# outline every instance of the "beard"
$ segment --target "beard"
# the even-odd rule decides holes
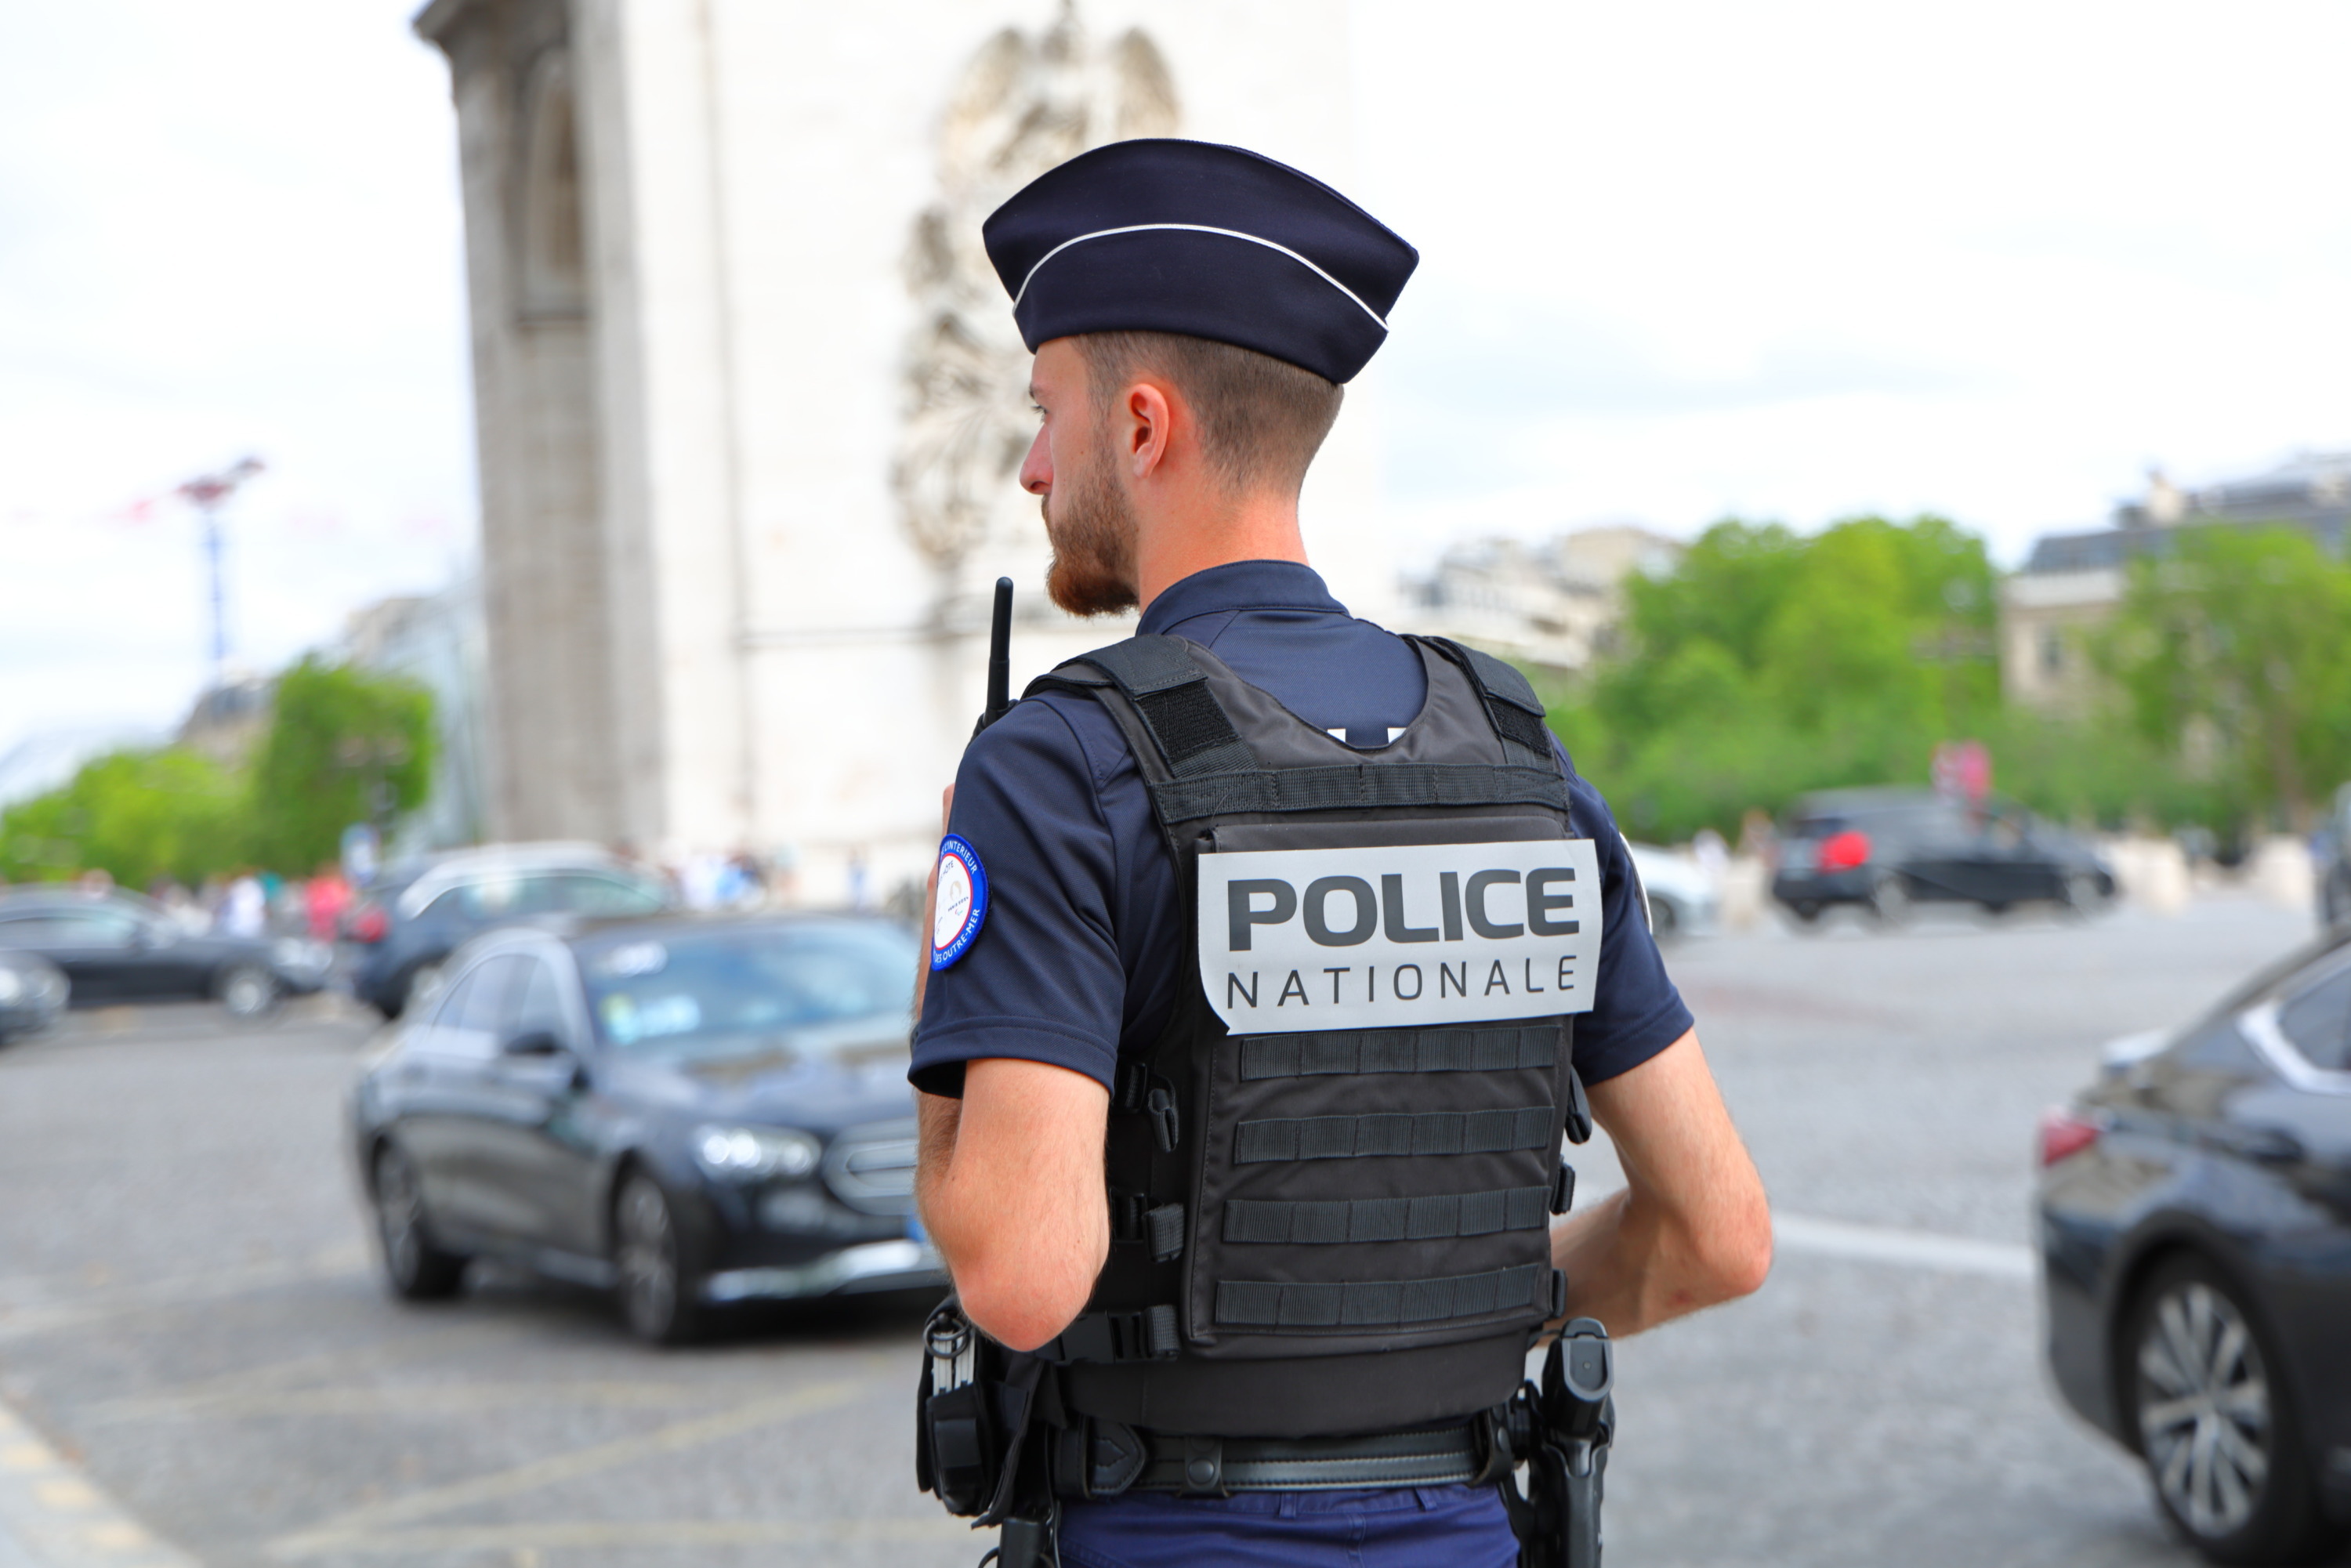
[[[1052,553],[1046,582],[1047,595],[1058,608],[1073,616],[1091,617],[1121,612],[1137,604],[1135,557],[1138,526],[1131,501],[1117,481],[1107,454],[1091,458],[1040,501]]]

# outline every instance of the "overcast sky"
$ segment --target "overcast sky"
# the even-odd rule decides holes
[[[1378,372],[1390,507],[1423,554],[1454,534],[1633,520],[1686,536],[1728,512],[1813,527],[1850,512],[1938,510],[1988,534],[2006,561],[2048,528],[2094,526],[2158,464],[2189,483],[2257,470],[2303,449],[2351,446],[2351,211],[2342,200],[2341,61],[2351,57],[2351,10],[2339,5],[1479,5],[1357,0],[1358,195],[1424,251]],[[82,0],[11,6],[0,40],[0,755],[28,734],[169,722],[203,681],[204,629],[194,520],[166,497],[176,482],[255,451],[271,469],[232,510],[231,607],[241,658],[266,668],[332,634],[359,602],[439,585],[473,549],[471,441],[452,123],[442,62],[406,32],[413,0]]]

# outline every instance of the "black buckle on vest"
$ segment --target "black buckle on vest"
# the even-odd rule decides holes
[[[1571,1062],[1567,1074],[1567,1103],[1564,1109],[1563,1124],[1568,1143],[1578,1145],[1587,1143],[1593,1134],[1593,1124],[1584,1087],[1579,1074]]]
[[[1170,1092],[1163,1087],[1153,1087],[1146,1097],[1145,1109],[1152,1120],[1155,1139],[1161,1153],[1173,1154],[1180,1139],[1180,1119],[1177,1108]]]
[[[1146,1243],[1155,1261],[1167,1262],[1181,1255],[1185,1246],[1186,1209],[1181,1203],[1153,1206],[1147,1194],[1113,1190],[1110,1194],[1112,1240],[1115,1243]]]
[[[1181,1340],[1175,1306],[1159,1304],[1134,1312],[1084,1313],[1073,1321],[1056,1339],[1036,1353],[1040,1359],[1055,1364],[1085,1363],[1098,1364],[1172,1359],[1177,1355]]]
[[[1143,1111],[1151,1084],[1152,1073],[1148,1063],[1139,1058],[1126,1057],[1117,1061],[1113,1091],[1113,1108],[1120,1113],[1135,1113]]]
[[[1112,1110],[1123,1113],[1144,1113],[1152,1118],[1155,1141],[1162,1153],[1174,1153],[1180,1137],[1180,1115],[1170,1087],[1152,1071],[1148,1063],[1138,1058],[1122,1058],[1117,1063],[1113,1082]]]
[[[1571,1210],[1575,1187],[1576,1175],[1573,1167],[1562,1163],[1556,1172],[1548,1210],[1554,1215],[1564,1215]]]

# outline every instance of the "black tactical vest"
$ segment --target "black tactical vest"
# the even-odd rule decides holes
[[[1196,959],[1167,1025],[1149,1051],[1120,1060],[1105,1157],[1114,1242],[1086,1312],[1045,1351],[1070,1413],[1168,1433],[1286,1438],[1357,1433],[1469,1416],[1510,1398],[1538,1326],[1562,1312],[1565,1280],[1550,1264],[1548,1218],[1565,1209],[1573,1179],[1561,1164],[1563,1124],[1587,1122],[1571,1063],[1572,1013],[1587,1009],[1599,952],[1600,892],[1591,843],[1573,838],[1567,787],[1531,688],[1508,664],[1442,640],[1409,638],[1427,671],[1426,706],[1399,738],[1380,751],[1358,751],[1300,719],[1196,643],[1142,635],[1062,665],[1029,689],[1078,691],[1103,701],[1132,745],[1179,872]]]

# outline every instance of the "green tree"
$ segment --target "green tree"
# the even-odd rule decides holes
[[[287,873],[304,873],[338,854],[342,831],[352,823],[373,821],[387,827],[392,815],[420,806],[429,789],[434,754],[431,695],[413,682],[329,664],[311,655],[280,677],[271,725],[254,761],[251,786],[254,841],[260,860]]]
[[[1849,518],[1810,538],[1777,524],[1719,523],[1690,547],[1671,575],[1628,583],[1625,647],[1580,687],[1556,693],[1555,722],[1581,764],[1603,780],[1635,831],[1678,837],[1708,823],[1729,829],[1750,805],[1776,809],[1798,791],[1831,785],[1924,779],[1935,742],[1976,732],[1997,716],[1993,577],[1980,540],[1938,517],[1898,523],[1877,517]]]
[[[122,884],[139,888],[161,873],[191,883],[239,864],[248,856],[245,795],[237,777],[201,754],[181,749],[118,751],[86,763],[66,785],[0,811],[0,872],[13,879],[56,879],[87,869],[103,869]]]
[[[2182,534],[2168,556],[2135,562],[2121,612],[2098,647],[2101,661],[2123,689],[2141,736],[2197,760],[2204,749],[2224,789],[2250,802],[2273,804],[2294,829],[2308,830],[2316,797],[2351,772],[2351,568],[2326,554],[2301,529],[2279,528],[2200,529]]]

